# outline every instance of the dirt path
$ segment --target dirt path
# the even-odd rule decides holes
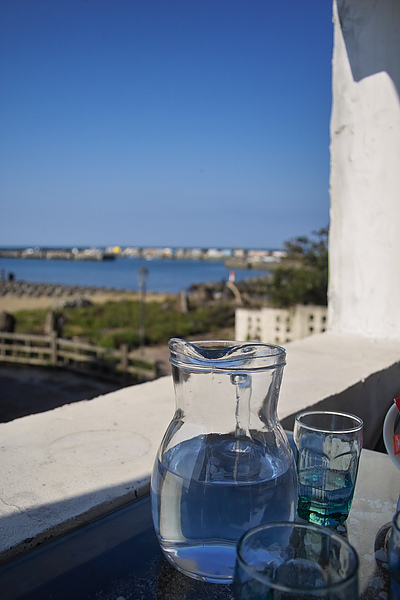
[[[5,422],[31,414],[47,411],[63,405],[82,400],[88,400],[121,388],[120,384],[90,378],[59,369],[51,369],[14,365],[8,365],[0,364],[0,422]]]
[[[83,375],[65,370],[8,364],[0,363],[0,422],[7,422],[31,414],[47,411],[63,405],[83,400],[88,400],[121,388],[121,384]],[[159,376],[171,375],[171,367],[169,361],[169,350],[167,345],[145,348],[144,358],[153,361],[157,361]],[[137,356],[141,356],[140,351]]]

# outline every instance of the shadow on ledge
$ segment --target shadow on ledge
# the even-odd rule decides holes
[[[120,389],[124,386],[119,383],[97,379],[60,369],[50,369],[25,366],[0,364],[0,386],[1,390],[0,403],[0,422],[8,422],[21,417],[54,409],[63,405],[83,400],[89,400],[96,397]]]

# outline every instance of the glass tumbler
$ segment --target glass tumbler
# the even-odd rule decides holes
[[[358,556],[353,547],[340,535],[322,526],[289,522],[282,522],[262,525],[249,531],[243,535],[238,545],[234,584],[234,596],[236,600],[325,600],[358,600]]]
[[[359,417],[345,413],[329,411],[304,411],[296,416],[294,428],[294,440],[297,450],[297,467],[299,484],[298,515],[301,519],[314,523],[327,526],[333,526],[347,519],[353,498],[362,446],[362,438],[363,422]]]

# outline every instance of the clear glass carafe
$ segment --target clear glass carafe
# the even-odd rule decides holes
[[[286,435],[277,418],[277,405],[286,354],[282,347],[264,344],[220,341],[189,342],[173,338],[169,343],[176,400],[176,411],[163,439],[156,458],[151,483],[152,512],[156,533],[165,556],[178,570],[193,578],[216,583],[229,583],[233,577],[237,541],[246,530],[262,523],[293,520],[296,512],[297,492],[297,477],[294,457]]]

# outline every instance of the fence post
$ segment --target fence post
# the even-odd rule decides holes
[[[53,330],[50,334],[50,356],[51,364],[55,366],[57,365],[57,333]]]
[[[120,368],[124,374],[127,374],[128,368],[128,346],[125,342],[123,345],[122,343],[120,347],[121,357]]]

